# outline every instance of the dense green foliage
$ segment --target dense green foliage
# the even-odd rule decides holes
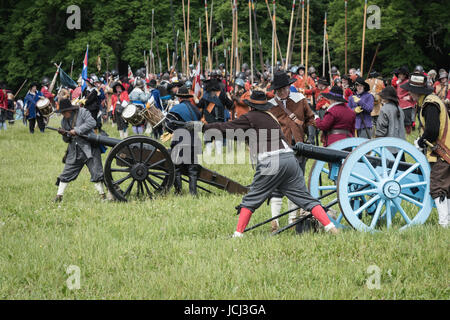
[[[18,88],[24,79],[41,79],[44,75],[51,77],[55,71],[52,62],[62,62],[63,69],[68,72],[74,60],[74,78],[80,73],[86,46],[89,42],[89,72],[95,72],[97,56],[102,58],[102,73],[107,67],[119,69],[125,75],[128,63],[134,70],[144,66],[143,52],[150,50],[152,9],[155,10],[154,24],[157,36],[154,40],[154,48],[158,42],[163,69],[167,69],[166,44],[174,51],[174,35],[179,29],[178,50],[184,42],[182,6],[182,0],[73,0],[69,1],[57,0],[2,0],[1,4],[0,47],[0,81],[6,82],[11,89]],[[426,1],[414,0],[372,0],[367,3],[378,5],[381,10],[381,29],[366,30],[365,70],[368,70],[378,43],[380,43],[380,50],[374,68],[388,75],[396,66],[407,65],[411,68],[420,63],[427,69],[444,67],[448,69],[450,41],[448,8],[443,0]],[[344,0],[310,0],[310,21],[309,62],[321,71],[323,38],[323,15],[328,11],[329,39],[331,61],[343,71],[344,65]],[[219,1],[214,1],[211,38],[216,38],[219,62],[224,62],[223,49],[231,44],[231,1]],[[350,0],[348,6],[349,66],[359,67],[360,63],[364,0]],[[265,1],[257,0],[256,5],[258,31],[262,41],[264,60],[271,61],[271,26]],[[202,24],[203,52],[205,58],[207,49],[204,6],[204,0],[192,0],[190,9],[191,53],[194,41],[199,39],[199,17]],[[286,52],[292,0],[276,0],[277,30],[282,50]],[[242,39],[243,60],[249,62],[248,1],[238,0],[239,20],[239,39]],[[66,12],[68,5],[78,5],[81,10],[81,30],[69,30],[65,24],[70,15]],[[301,17],[297,26],[293,63],[300,63]],[[257,54],[257,39],[254,43],[255,62],[259,69],[259,60]],[[225,44],[222,39],[221,22],[223,22]],[[210,10],[212,5],[211,0],[207,2]],[[174,11],[171,19],[171,2]]]

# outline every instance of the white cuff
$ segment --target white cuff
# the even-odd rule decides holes
[[[334,222],[330,222],[327,226],[324,227],[324,230],[327,232],[331,229],[335,227],[336,226],[332,223]]]

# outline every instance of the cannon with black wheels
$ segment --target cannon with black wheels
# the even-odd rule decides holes
[[[298,154],[310,159],[315,159],[310,172],[308,188],[312,196],[320,200],[325,208],[330,219],[338,228],[353,228],[360,231],[376,231],[384,229],[395,228],[402,230],[411,226],[424,223],[428,218],[433,207],[433,201],[430,195],[430,166],[425,156],[411,144],[404,140],[396,138],[381,138],[369,140],[360,138],[349,138],[337,142],[326,148],[298,142],[294,149]],[[312,215],[307,215],[277,231],[276,234],[302,223]],[[246,229],[248,231],[289,213],[289,211]]]
[[[122,140],[117,139],[94,134],[82,136],[93,144],[101,144],[112,148],[107,156],[104,167],[104,173],[105,183],[108,189],[118,201],[126,201],[132,197],[143,199],[147,198],[152,199],[155,194],[161,194],[167,192],[173,186],[175,177],[175,166],[172,160],[171,155],[164,145],[147,136],[135,135]],[[201,167],[199,174],[198,181],[226,191],[230,193],[243,194],[247,192],[248,188],[228,178],[208,169]],[[199,186],[200,190],[211,191],[203,187]]]

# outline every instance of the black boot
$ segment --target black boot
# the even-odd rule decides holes
[[[191,195],[196,196],[197,194],[197,185],[198,173],[198,169],[196,165],[190,165],[188,170],[189,184],[189,191]]]
[[[176,170],[175,175],[174,186],[175,190],[175,194],[181,194],[182,192],[182,183],[181,174],[180,170]]]

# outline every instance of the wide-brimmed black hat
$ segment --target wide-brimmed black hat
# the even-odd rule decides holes
[[[284,87],[289,86],[297,81],[298,80],[294,78],[290,78],[288,74],[284,71],[278,71],[274,74],[274,78],[271,85],[268,89],[268,91],[276,90]]]
[[[377,78],[381,75],[376,71],[374,70],[369,73],[369,78]]]
[[[407,76],[409,76],[409,69],[405,66],[403,66],[399,68],[398,67],[396,75],[403,74]]]
[[[115,81],[117,82],[113,82],[111,85],[112,88],[114,93],[117,93],[116,87],[119,85],[122,89],[124,92],[125,90],[125,89],[121,82],[119,81]]]
[[[72,105],[71,101],[68,99],[61,99],[59,102],[59,109],[55,112],[60,113],[67,111],[76,110],[79,108],[79,107],[75,105]]]
[[[433,92],[434,90],[433,88],[428,86],[428,83],[427,78],[424,74],[418,73],[413,73],[410,77],[409,81],[401,86],[401,88],[407,91],[418,94],[422,95],[423,94],[429,94]]]
[[[249,99],[244,99],[243,102],[255,109],[263,111],[267,111],[275,106],[269,102],[268,101],[266,95],[263,91],[259,91],[255,90],[256,91],[253,91]]]
[[[329,92],[327,93],[322,93],[321,95],[327,99],[333,100],[334,101],[346,103],[348,102],[344,97],[343,89],[341,87],[337,86],[333,86]]]
[[[40,86],[40,84],[38,82],[34,81],[30,83],[29,88],[30,89],[34,86],[36,86],[38,89]]]
[[[324,84],[322,85],[328,86],[329,84],[328,80],[326,78],[322,78],[322,77],[318,79],[318,84]]]
[[[178,91],[175,95],[180,98],[188,98],[188,99],[193,97],[193,95],[189,93],[189,92],[188,88],[184,85],[180,87]]]
[[[366,82],[365,81],[362,77],[359,76],[355,79],[354,84],[357,85],[363,85],[364,87],[364,91],[370,91],[370,85]]]
[[[395,88],[391,86],[386,86],[379,94],[379,95],[382,99],[387,100],[393,102],[397,105],[398,105],[398,98],[397,93]]]
[[[211,79],[203,81],[205,85],[205,89],[207,92],[216,91],[221,91],[221,89],[220,84],[218,79],[214,78]]]

